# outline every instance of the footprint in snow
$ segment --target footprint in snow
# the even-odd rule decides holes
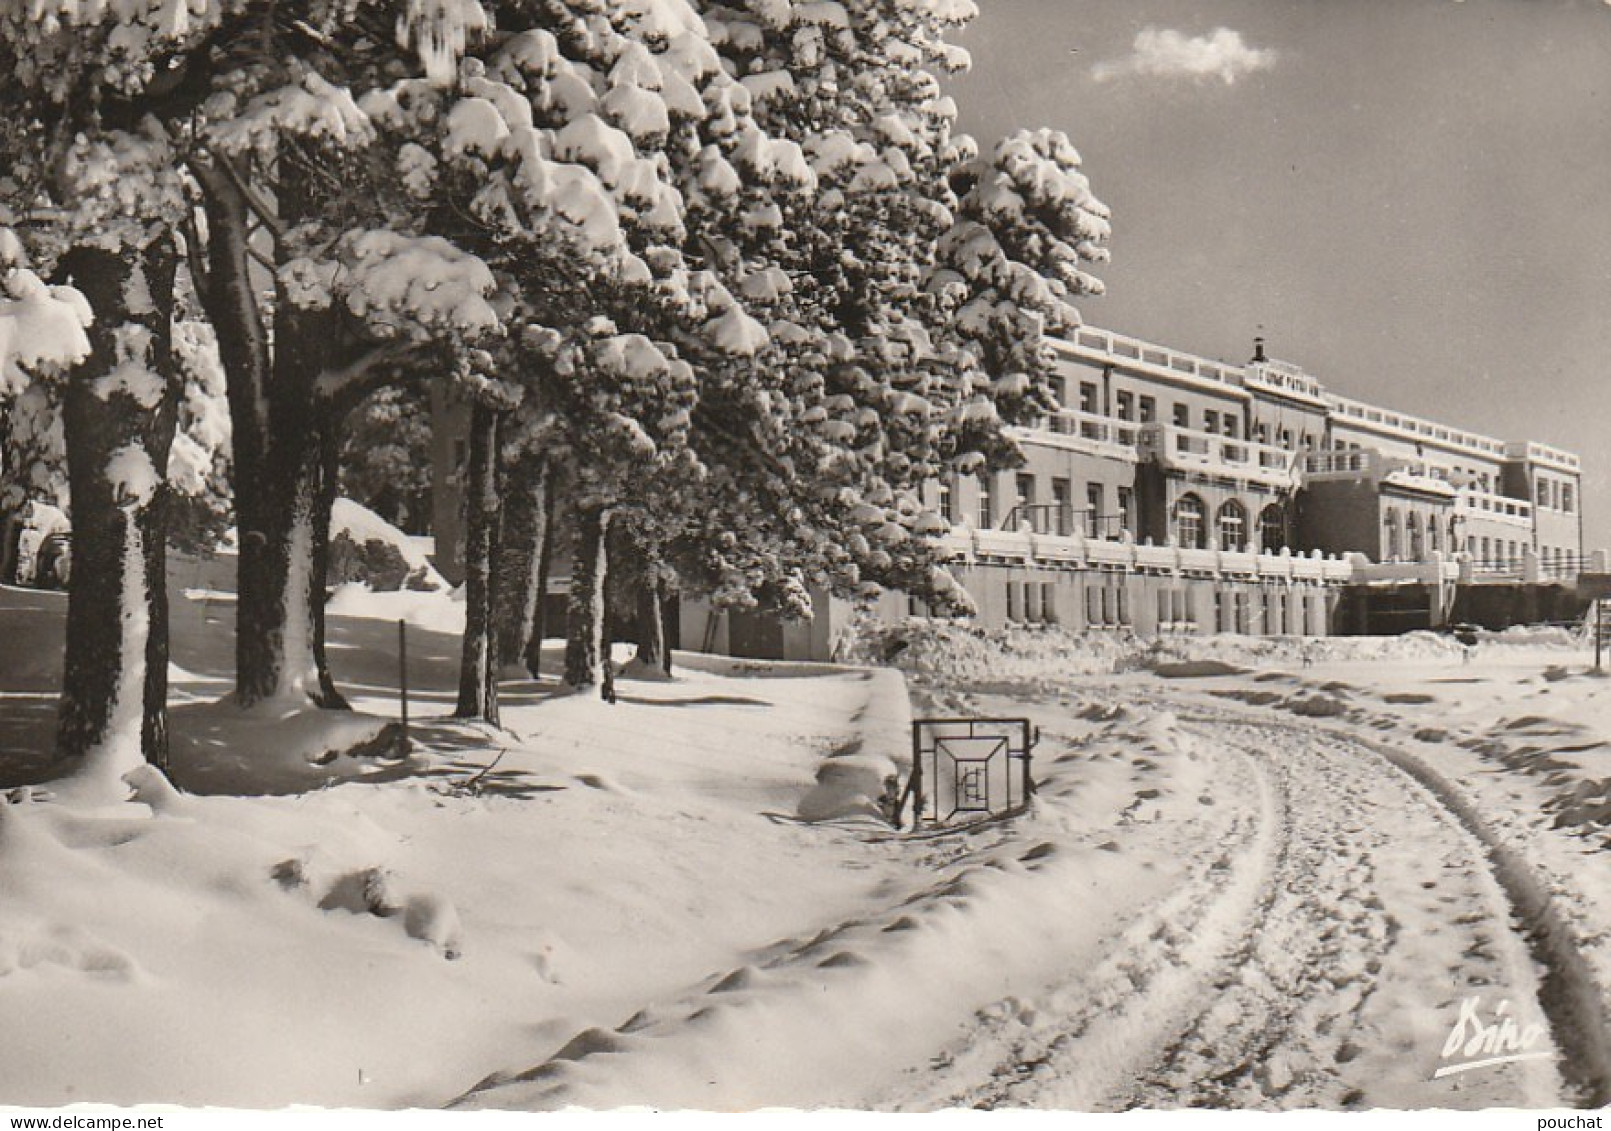
[[[706,992],[713,994],[730,993],[754,988],[760,981],[760,973],[754,966],[744,966],[731,971]]]
[[[321,910],[366,914],[379,918],[392,918],[401,914],[405,933],[431,945],[447,959],[457,959],[462,952],[462,926],[455,906],[447,897],[432,893],[417,893],[403,898],[395,894],[395,878],[384,868],[371,867],[343,873],[333,882],[316,906]],[[305,888],[308,884],[305,861],[293,859],[279,863],[271,874],[287,889]]]
[[[549,1061],[578,1061],[595,1054],[621,1052],[630,1048],[630,1042],[616,1033],[597,1027],[593,1027],[582,1031],[551,1057]]]
[[[104,942],[77,926],[56,925],[45,929],[22,932],[0,931],[0,977],[43,966],[53,966],[83,974],[95,979],[129,984],[139,979],[141,972],[132,957],[123,951]]]
[[[818,968],[824,968],[831,969],[860,967],[869,965],[868,960],[857,953],[852,951],[840,951],[817,964]]]
[[[449,960],[457,959],[462,953],[462,926],[455,906],[448,898],[432,893],[410,896],[404,909],[404,929],[409,936],[430,944]]]
[[[560,972],[560,956],[565,947],[558,937],[545,932],[539,935],[536,941],[536,949],[530,954],[530,960],[539,977],[544,981],[556,985],[563,981]]]

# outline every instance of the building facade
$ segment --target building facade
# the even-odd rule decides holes
[[[1153,634],[1175,632],[1314,635],[1437,626],[1468,609],[1501,625],[1572,607],[1570,585],[1581,570],[1606,571],[1605,553],[1585,554],[1582,539],[1582,470],[1577,455],[1541,443],[1496,439],[1338,395],[1296,364],[1268,358],[1260,341],[1246,365],[1232,365],[1097,328],[1085,327],[1054,343],[1061,409],[1030,428],[1012,429],[1026,460],[1018,469],[930,481],[923,501],[948,524],[949,568],[973,598],[982,624],[1043,623]],[[679,647],[767,658],[824,659],[850,606],[820,594],[812,623],[784,626],[683,601],[676,624]],[[437,567],[457,581],[467,411],[439,388],[433,397]],[[891,617],[926,613],[920,602],[892,592],[878,610]],[[551,587],[564,591],[567,564],[557,560]]]
[[[1297,365],[1267,357],[1260,341],[1247,365],[1236,366],[1087,326],[1054,345],[1062,410],[1031,427],[1013,430],[1026,456],[1020,469],[931,483],[925,499],[950,525],[951,568],[973,597],[985,623],[1052,622],[1073,627],[1129,627],[1139,632],[1200,631],[1317,635],[1338,631],[1344,591],[1358,585],[1429,587],[1433,605],[1451,606],[1453,589],[1461,584],[1570,582],[1586,565],[1581,532],[1581,465],[1576,455],[1536,442],[1508,442],[1339,396]]]

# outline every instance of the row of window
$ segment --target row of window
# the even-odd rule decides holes
[[[1423,524],[1418,514],[1410,513],[1401,530],[1398,513],[1390,509],[1384,517],[1384,560],[1419,560],[1427,553],[1460,546],[1454,530],[1454,519],[1450,520],[1447,542],[1440,545],[1438,523],[1429,516]],[[1526,544],[1518,540],[1467,534],[1462,549],[1480,564],[1500,568],[1520,568]],[[1540,562],[1546,572],[1560,572],[1576,566],[1576,554],[1563,547],[1543,547],[1538,550]]]
[[[1522,558],[1522,544],[1515,540],[1509,540],[1485,536],[1477,537],[1468,535],[1465,540],[1465,550],[1479,563],[1511,568],[1519,568]]]
[[[1008,581],[1006,585],[1006,617],[1009,623],[1058,623],[1055,595],[1056,582],[1022,582]]]
[[[1322,446],[1323,437],[1303,429],[1273,428],[1264,422],[1256,422],[1246,429],[1246,438],[1288,450],[1312,450]],[[1114,391],[1114,416],[1125,422],[1146,424],[1158,420],[1157,397],[1124,389]],[[1535,486],[1537,505],[1569,513],[1575,510],[1574,488],[1571,483],[1539,477]],[[1204,408],[1199,430],[1240,440],[1244,430],[1242,414],[1236,410]],[[1104,415],[1098,383],[1081,380],[1078,385],[1078,402],[1081,412],[1093,415]],[[1497,477],[1492,471],[1455,465],[1449,470],[1465,474],[1482,492],[1493,493],[1497,486]],[[1194,429],[1191,405],[1175,401],[1171,406],[1171,423],[1176,427]],[[1338,440],[1335,445],[1339,449],[1361,448],[1360,443]],[[1063,404],[1071,403],[1065,378]]]
[[[1212,592],[1214,604],[1213,627],[1217,632],[1247,632],[1270,635],[1301,635],[1324,623],[1323,592],[1276,588],[1231,588],[1215,586]],[[1006,618],[1011,623],[1058,623],[1055,582],[1010,581],[1006,583]],[[1089,627],[1132,627],[1129,587],[1123,584],[1090,584],[1085,589],[1085,624]],[[1181,586],[1163,586],[1155,592],[1158,626],[1165,630],[1195,627],[1197,620],[1196,594]]]
[[[1106,486],[1099,482],[1087,482],[1080,514],[1075,513],[1074,484],[1071,479],[1056,477],[1051,480],[1051,500],[1038,500],[1036,476],[1022,472],[1015,477],[1016,498],[1006,512],[999,514],[992,488],[992,476],[977,477],[978,493],[975,526],[980,529],[994,529],[999,520],[1016,529],[1027,526],[1038,534],[1071,536],[1077,527],[1086,537],[1117,538],[1124,532],[1134,533],[1135,498],[1133,487],[1118,485],[1114,493],[1114,510],[1109,511]],[[951,482],[941,480],[938,485],[938,507],[941,518],[954,526],[958,521]]]
[[[1056,605],[1056,582],[1008,581],[1006,585],[1006,619],[1011,623],[1036,623],[1055,624],[1059,622]],[[1085,624],[1089,627],[1128,627],[1132,624],[1127,587],[1122,582],[1115,584],[1092,584],[1085,588]]]
[[[1176,545],[1189,549],[1206,549],[1209,527],[1207,509],[1202,499],[1194,493],[1187,493],[1176,501],[1172,523]],[[1240,550],[1251,542],[1248,511],[1239,501],[1232,499],[1222,503],[1214,515],[1213,526],[1215,540],[1219,547],[1230,550]],[[1258,548],[1270,552],[1279,551],[1286,543],[1284,511],[1279,504],[1270,504],[1260,511]]]
[[[1538,507],[1573,513],[1575,505],[1574,490],[1571,483],[1540,477],[1535,484],[1536,500]]]
[[[1215,625],[1217,631],[1279,636],[1308,634],[1313,629],[1315,634],[1324,634],[1324,593],[1317,591],[1269,589],[1216,589],[1214,593],[1215,607]]]
[[[1516,569],[1522,565],[1525,545],[1515,540],[1468,536],[1465,541],[1465,550],[1478,563],[1492,567]],[[1537,552],[1541,571],[1547,575],[1575,574],[1581,564],[1581,555],[1565,547],[1540,547]]]
[[[1122,389],[1115,392],[1114,416],[1125,422],[1147,424],[1157,420],[1158,405],[1155,397]],[[1267,423],[1255,423],[1247,436],[1260,443],[1294,450],[1298,447],[1309,448],[1317,446],[1319,439],[1304,431],[1295,432],[1290,429],[1272,430]],[[1204,408],[1199,430],[1233,439],[1242,439],[1243,427],[1241,414],[1235,410]],[[1081,382],[1079,386],[1080,411],[1094,415],[1103,415],[1098,386],[1091,382]],[[1194,429],[1191,407],[1188,403],[1176,402],[1171,405],[1171,423],[1178,428]]]
[[[1428,515],[1424,520],[1420,514],[1414,511],[1403,517],[1397,508],[1388,508],[1383,517],[1383,549],[1382,560],[1404,560],[1419,561],[1428,554],[1452,547],[1455,543],[1454,518],[1450,518],[1445,542],[1437,519]]]
[[[1038,534],[1071,536],[1077,523],[1086,537],[1117,538],[1124,533],[1136,534],[1134,489],[1120,484],[1115,490],[1116,511],[1106,511],[1106,485],[1094,482],[1086,484],[1085,509],[1076,517],[1072,503],[1072,481],[1060,477],[1052,480],[1053,503],[1039,505],[1035,500],[1035,476],[1020,473],[1016,478],[1017,500],[1009,516],[1015,529],[1026,525]],[[1265,552],[1276,552],[1287,544],[1285,510],[1278,504],[1269,504],[1258,515],[1258,536],[1255,542],[1247,508],[1235,498],[1222,503],[1213,516],[1213,533],[1218,546],[1238,551],[1252,543]],[[1177,546],[1198,550],[1206,547],[1210,528],[1207,507],[1196,493],[1186,493],[1175,504],[1171,523]],[[988,477],[980,477],[976,528],[995,529],[997,515]],[[951,484],[939,482],[939,514],[947,523],[957,523]]]
[[[1420,560],[1428,553],[1459,548],[1460,544],[1455,531],[1456,518],[1449,518],[1446,540],[1440,539],[1439,521],[1429,515],[1424,520],[1414,512],[1401,519],[1399,511],[1390,508],[1384,515],[1383,560]],[[1518,540],[1468,534],[1464,540],[1464,550],[1479,562],[1515,568],[1521,563],[1524,544]],[[1563,548],[1546,548],[1539,550],[1541,561],[1565,566],[1568,552]]]
[[[1548,576],[1571,576],[1576,574],[1581,564],[1581,556],[1563,547],[1545,547],[1540,549],[1540,553],[1542,572]]]

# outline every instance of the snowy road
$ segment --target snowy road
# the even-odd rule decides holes
[[[1412,1106],[1475,1107],[1556,1105],[1576,1099],[1554,1068],[1556,1053],[1539,996],[1539,974],[1508,899],[1482,845],[1434,795],[1364,742],[1320,721],[1282,719],[1208,704],[1202,697],[1166,688],[1149,694],[1146,708],[1173,710],[1183,735],[1211,760],[1234,810],[1221,815],[1216,836],[1179,828],[1180,882],[1105,943],[1106,958],[1042,992],[1008,1025],[989,1015],[959,1041],[927,1088],[899,1097],[898,1106],[1026,1106],[1090,1110],[1185,1106],[1264,1109]],[[1525,1050],[1536,1058],[1433,1078],[1438,1067],[1468,1058],[1442,1059],[1446,1037],[1468,1001],[1488,1020],[1504,1001],[1518,1031],[1535,1022],[1541,1031]],[[988,706],[1007,712],[1024,704],[1001,701]]]
[[[1604,1102],[1603,997],[1571,927],[1572,894],[1502,844],[1464,790],[1420,759],[1431,748],[1391,710],[1376,713],[1365,697],[1282,674],[1189,682],[1137,673],[1003,684],[929,683],[930,708],[938,715],[1028,716],[1043,734],[1036,756],[1037,804],[1026,818],[956,831],[868,839],[886,869],[858,913],[753,951],[611,1029],[581,1031],[549,1056],[511,1064],[458,1101],[465,1106],[530,1109],[648,1104],[664,1107],[830,1106],[892,1110],[1017,1107],[1093,1111],[1192,1106],[1245,1110],[1554,1107]]]

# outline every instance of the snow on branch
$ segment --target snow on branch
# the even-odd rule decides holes
[[[372,230],[355,234],[344,241],[342,289],[347,307],[358,316],[383,324],[432,335],[446,332],[470,337],[496,331],[500,322],[488,299],[495,286],[493,274],[484,261],[437,236],[413,237],[386,230]]]
[[[110,457],[106,472],[119,506],[126,509],[142,507],[153,499],[163,480],[156,470],[147,451],[139,445],[130,444],[118,448]]]
[[[87,300],[73,287],[49,286],[30,270],[15,267],[4,276],[4,294],[0,298],[0,396],[15,397],[39,372],[64,369],[85,359],[91,350],[86,330],[94,319]]]
[[[334,85],[311,69],[304,71],[297,80],[252,99],[238,114],[228,114],[234,94],[215,95],[212,111],[217,120],[210,130],[213,143],[220,151],[233,154],[255,152],[266,162],[273,158],[277,140],[284,135],[324,142],[343,148],[363,147],[375,139],[374,125],[346,88]]]

